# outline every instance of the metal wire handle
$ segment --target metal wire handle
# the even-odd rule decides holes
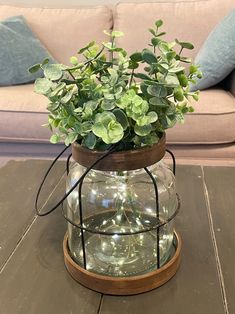
[[[53,212],[57,207],[61,205],[64,201],[72,192],[86,176],[90,170],[102,160],[110,154],[115,151],[116,146],[112,146],[109,151],[95,161],[83,174],[76,182],[71,188],[68,192],[66,192],[60,200],[50,209],[46,212],[45,213],[41,213],[42,208],[38,209],[38,201],[42,188],[47,177],[51,171],[53,167],[57,161],[61,156],[69,147],[70,146],[66,147],[62,150],[62,151],[53,161],[46,172],[41,183],[37,192],[36,198],[35,201],[35,209],[38,216],[46,216]],[[69,162],[71,157],[71,153],[67,159],[66,167],[67,173],[68,174],[69,172]]]

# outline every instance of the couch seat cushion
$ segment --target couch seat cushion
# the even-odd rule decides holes
[[[231,93],[221,89],[209,89],[200,92],[200,98],[198,102],[193,101],[192,104],[195,108],[195,112],[187,115],[184,124],[178,124],[172,129],[167,130],[167,142],[173,144],[212,144],[231,143],[235,141],[235,99]]]
[[[35,94],[33,84],[26,84],[28,85],[23,85],[7,87],[0,87],[0,114],[1,118],[0,129],[0,141],[20,141],[47,142],[50,137],[50,131],[41,125],[47,123],[47,111],[46,109],[48,102],[47,98],[41,95]]]
[[[185,124],[178,124],[172,129],[167,130],[167,142],[173,144],[208,144],[231,143],[235,141],[235,99],[230,93],[220,89],[211,89],[200,92],[200,102],[192,102],[195,108],[195,112],[186,116]],[[48,101],[46,97],[34,93],[32,84],[20,86],[4,87],[0,87],[0,113],[1,117],[0,132],[0,141],[48,142],[51,134],[48,128],[41,126],[47,122],[47,108]]]

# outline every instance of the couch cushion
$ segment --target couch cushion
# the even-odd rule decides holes
[[[47,98],[42,95],[36,94],[34,91],[34,84],[27,84],[23,85],[4,87],[0,87],[0,112],[4,111],[25,112],[47,112],[46,107],[48,102],[49,102]]]
[[[0,6],[0,20],[15,15],[23,15],[31,29],[57,61],[68,64],[69,60],[69,56],[75,55],[79,48],[85,45],[92,40],[96,40],[98,43],[107,40],[107,36],[103,34],[104,29],[109,30],[112,26],[112,14],[110,9],[104,6],[89,8],[63,9],[31,8],[23,8],[8,6]]]
[[[235,9],[234,9],[218,24],[208,37],[197,55],[195,59],[195,63],[199,65],[202,72],[203,76],[200,80],[198,80],[197,84],[193,86],[192,90],[205,89],[214,86],[225,78],[235,67],[235,53],[234,55],[235,47]]]
[[[196,49],[186,51],[188,57],[195,57],[198,51],[209,34],[214,27],[234,6],[234,0],[229,0],[223,1],[219,0],[197,1],[192,1],[186,2],[177,0],[173,2],[145,3],[120,3],[116,6],[116,10],[114,20],[114,29],[119,30],[124,32],[125,36],[119,40],[119,44],[123,46],[129,53],[147,47],[152,35],[147,30],[154,25],[155,20],[162,19],[164,23],[161,29],[167,32],[167,34],[164,38],[171,41],[177,38],[182,41],[189,41],[193,43]]]
[[[50,137],[50,131],[41,125],[47,123],[47,113],[46,108],[48,103],[48,99],[41,95],[34,93],[33,88],[33,84],[26,84],[28,85],[23,85],[7,87],[0,87],[0,114],[1,118],[0,129],[0,141],[10,141],[14,140],[19,141],[47,142]]]
[[[219,89],[212,89],[200,92],[200,101],[192,103],[195,107],[195,112],[186,116],[185,124],[178,124],[172,129],[167,130],[167,142],[173,144],[207,144],[230,143],[235,141],[235,99],[230,93]],[[46,127],[40,125],[47,123],[47,113],[46,109],[48,102],[47,98],[33,92],[33,85],[21,85],[23,86],[0,87],[0,114],[1,118],[0,131],[0,141],[9,141],[48,142],[50,137],[51,133]]]
[[[226,166],[231,165],[235,166],[235,143],[230,143],[228,144],[205,144],[199,145],[201,144],[195,145],[170,145],[166,146],[174,153],[177,161],[177,164],[182,163],[184,164],[189,163],[194,165],[196,164],[203,165],[221,165]],[[169,154],[166,154],[166,157],[170,158]]]
[[[41,63],[44,59],[48,58],[52,64],[56,62],[39,41],[32,32],[28,26],[23,16],[15,16],[5,19],[4,21],[0,21],[0,40],[1,44],[0,55],[0,86],[6,86],[27,83],[35,81],[35,79],[43,75],[42,71],[32,74],[28,70],[31,66],[37,63]]]
[[[184,124],[178,124],[172,129],[167,130],[167,142],[173,144],[212,144],[231,143],[235,141],[235,99],[231,93],[221,89],[210,89],[200,92],[200,100],[197,102],[191,102],[195,109],[195,112],[187,115]]]

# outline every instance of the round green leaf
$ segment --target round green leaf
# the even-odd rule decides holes
[[[179,101],[183,101],[184,99],[184,95],[182,89],[177,89],[176,91],[175,89],[174,96],[175,100]]]
[[[183,71],[186,69],[183,67],[172,67],[174,68],[170,68],[169,71],[171,73],[178,73]]]
[[[65,145],[67,146],[72,143],[76,141],[77,137],[77,134],[74,132],[70,132],[72,133],[69,133],[67,137],[65,139]]]
[[[61,69],[61,66],[57,64],[49,64],[44,67],[44,73],[45,77],[53,81],[55,80],[59,80],[62,77],[63,73]]]
[[[149,64],[156,63],[157,63],[157,58],[154,53],[153,53],[149,50],[148,49],[144,49],[142,52],[142,57],[145,62]]]
[[[82,123],[81,126],[81,133],[86,134],[90,132],[91,130],[92,132],[92,126],[93,126],[91,122],[90,121],[86,121]]]
[[[119,142],[122,138],[124,134],[123,129],[120,123],[119,123],[115,121],[111,121],[108,126],[108,131],[109,143],[115,143]]]
[[[118,74],[116,70],[112,68],[109,68],[108,71],[110,75],[110,81],[111,85],[115,85],[117,82],[118,78]]]
[[[113,114],[114,114],[117,120],[121,125],[124,130],[126,130],[129,125],[127,116],[126,115],[123,110],[122,110],[118,108],[114,110],[113,109]]]
[[[154,29],[150,28],[148,29],[151,34],[155,36],[156,36],[156,33]]]
[[[112,101],[110,101],[106,99],[105,98],[103,102],[102,100],[101,107],[103,110],[111,110],[115,108],[115,103]]]
[[[107,137],[107,130],[104,125],[100,122],[95,123],[92,127],[92,131],[96,136],[101,138],[104,139],[102,138]]]
[[[84,139],[84,143],[86,147],[90,149],[94,149],[94,148],[96,144],[96,137],[91,131]]]
[[[113,94],[109,93],[104,93],[104,98],[108,100],[114,100],[115,98],[115,96]]]
[[[61,99],[61,102],[64,104],[68,103],[71,99],[74,93],[74,91],[73,90],[69,90]]]
[[[176,57],[176,52],[174,51],[170,51],[166,53],[166,57],[168,61],[170,61]]]
[[[178,79],[179,81],[181,86],[185,87],[188,86],[188,80],[186,75],[184,74],[180,74],[178,75]]]
[[[42,63],[42,66],[44,66],[49,63],[50,59],[49,61],[49,58],[45,58]]]
[[[167,75],[165,79],[166,82],[169,87],[178,87],[179,85],[179,81],[176,75],[174,74],[170,75]]]
[[[118,99],[120,98],[123,91],[123,87],[121,86],[117,86],[119,87],[115,88],[115,98]]]
[[[199,100],[199,96],[198,93],[192,93],[191,95],[195,101],[198,101]]]
[[[152,111],[147,114],[147,115],[149,123],[153,123],[157,121],[158,120],[158,116],[156,112]]]
[[[162,26],[163,25],[163,21],[161,20],[157,20],[155,23],[156,27],[158,28]]]
[[[192,64],[191,63],[189,70],[190,74],[192,74],[197,73],[198,69],[198,67],[196,65]]]
[[[88,108],[92,110],[92,111],[96,110],[96,109],[98,105],[98,101],[91,100],[89,101],[85,103],[84,103],[83,107],[85,108],[83,109],[88,109]]]
[[[112,31],[111,34],[112,37],[120,37],[124,36],[124,33],[120,31]]]
[[[167,95],[167,90],[163,85],[159,85],[155,84],[157,85],[152,85],[148,86],[147,90],[150,95],[155,96],[160,98],[161,97],[166,97]]]
[[[58,95],[58,93],[62,91],[66,85],[65,83],[62,83],[58,84],[56,88],[50,93],[50,97],[56,97],[54,96]]]
[[[139,65],[138,63],[131,60],[130,59],[128,68],[131,69],[137,69]]]
[[[53,134],[50,139],[50,142],[54,144],[58,143],[60,140],[60,136],[57,134]]]
[[[109,82],[109,78],[107,76],[103,76],[102,75],[101,80],[103,83],[108,83]]]
[[[183,48],[189,49],[190,50],[194,49],[193,43],[192,45],[190,42],[181,42],[177,39],[175,39],[175,42],[181,46]]]
[[[132,53],[134,54],[130,55],[130,59],[134,62],[139,62],[143,60],[142,55],[140,52],[135,52],[137,53]]]
[[[104,112],[96,114],[95,119],[95,124],[98,123],[100,123],[106,127],[108,126],[106,125],[108,125],[110,121],[115,120],[116,120],[115,115],[112,113],[108,111],[104,111]]]
[[[134,131],[137,135],[141,136],[145,136],[149,134],[152,130],[152,128],[151,124],[142,126],[140,126],[136,124],[134,127]]]
[[[77,65],[78,63],[78,58],[76,56],[72,56],[70,59],[70,63],[74,65]]]
[[[120,123],[116,122],[115,120],[111,120],[107,126],[107,127],[103,124],[100,122],[95,123],[92,128],[92,132],[97,136],[101,138],[106,144],[116,143],[121,140],[124,134],[123,129]]]
[[[191,43],[187,42],[181,42],[181,47],[191,50],[195,48],[194,47]]]
[[[155,37],[151,39],[151,42],[154,47],[156,47],[161,41],[161,39]]]
[[[167,100],[166,100],[162,98],[156,97],[152,97],[151,99],[150,97],[149,103],[154,106],[164,107],[168,107],[168,105]]]
[[[34,65],[27,70],[31,73],[35,73],[41,69],[41,65],[40,64],[36,64]]]
[[[34,85],[34,89],[36,93],[46,95],[50,90],[53,85],[53,83],[51,81],[46,78],[39,78],[37,79],[36,80]]]
[[[137,125],[140,126],[148,125],[149,124],[149,120],[147,116],[142,116],[142,117],[136,120]]]

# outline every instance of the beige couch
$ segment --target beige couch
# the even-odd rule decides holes
[[[69,57],[75,54],[79,47],[94,39],[99,42],[105,39],[104,30],[114,29],[123,31],[126,35],[121,40],[120,44],[130,52],[141,49],[147,44],[149,39],[147,29],[152,26],[155,20],[161,18],[164,22],[164,29],[167,33],[167,38],[172,40],[176,38],[193,42],[196,49],[189,54],[193,58],[214,26],[235,6],[234,0],[201,0],[203,1],[144,3],[121,3],[111,8],[106,6],[84,8],[58,9],[20,8],[5,6],[0,6],[0,19],[15,15],[24,15],[30,27],[58,62],[68,63]],[[179,125],[173,129],[167,131],[167,140],[169,145],[174,151],[179,159],[192,162],[212,162],[235,163],[235,99],[231,92],[219,86],[201,92],[200,101],[195,104],[196,112],[188,115],[184,125]],[[40,126],[48,120],[46,111],[47,99],[33,93],[33,85],[28,85],[5,87],[0,87],[0,149],[1,155],[28,155],[45,156],[54,154],[61,149],[60,145],[49,144],[50,131]]]

